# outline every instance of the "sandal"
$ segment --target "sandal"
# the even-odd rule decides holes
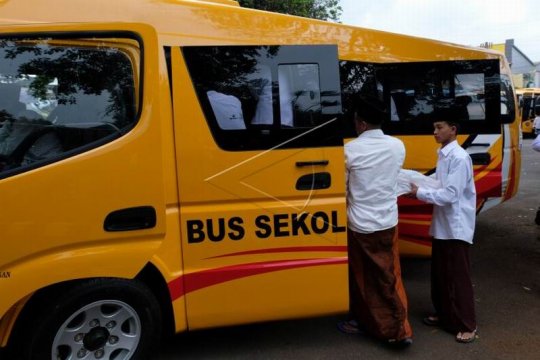
[[[474,331],[470,332],[459,332],[456,336],[456,341],[462,343],[469,343],[474,342],[478,337],[476,328]],[[462,336],[466,334],[471,334],[471,336],[464,337]]]
[[[385,344],[390,347],[396,349],[403,349],[410,346],[413,342],[412,338],[408,337],[400,340],[394,339],[389,339],[385,341]]]
[[[349,320],[345,321],[342,321],[337,324],[337,329],[343,333],[350,334],[360,334],[364,333],[359,328],[358,322],[354,320]]]
[[[438,316],[434,315],[429,315],[431,316],[424,317],[422,320],[425,325],[432,326],[439,326],[440,324],[440,320]]]

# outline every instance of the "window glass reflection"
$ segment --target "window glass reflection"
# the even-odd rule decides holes
[[[433,114],[437,107],[452,107],[457,121],[461,122],[464,131],[475,133],[489,133],[498,132],[502,114],[509,113],[508,105],[513,106],[509,101],[504,102],[502,95],[505,85],[498,72],[498,62],[493,60],[477,60],[475,61],[462,61],[379,64],[342,61],[340,67],[344,97],[344,101],[348,122],[352,123],[351,111],[356,96],[361,95],[375,97],[386,104],[387,120],[383,125],[384,130],[390,134],[431,134]],[[355,136],[354,127],[348,125],[347,136]]]
[[[281,65],[278,67],[281,126],[310,127],[320,124],[321,106],[321,94],[319,82],[319,69],[317,64],[296,64],[294,65]]]
[[[319,147],[342,144],[342,126],[338,120],[342,113],[337,54],[337,47],[333,45],[247,46],[188,46],[181,49],[202,110],[213,137],[219,147],[226,150],[236,150],[280,148]]]
[[[64,157],[67,152],[76,153],[78,149],[110,136],[118,136],[134,124],[136,111],[134,71],[132,61],[125,50],[109,45],[106,39],[14,39],[0,39],[0,176],[26,166]]]

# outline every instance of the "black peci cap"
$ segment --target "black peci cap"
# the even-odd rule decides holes
[[[454,103],[438,103],[434,105],[434,110],[431,116],[432,122],[438,122],[443,121],[449,124],[449,125],[459,127],[462,122],[468,119],[468,115],[467,108],[462,106],[458,106]]]
[[[356,115],[364,121],[371,124],[376,125],[380,125],[386,118],[387,111],[386,110],[383,102],[376,97],[364,95],[357,95],[354,100],[354,108]]]

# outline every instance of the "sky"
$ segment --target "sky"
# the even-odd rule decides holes
[[[345,24],[445,41],[465,45],[478,46],[482,43],[489,42],[496,44],[503,43],[508,39],[514,39],[514,43],[532,62],[540,62],[540,1],[536,0],[339,0],[343,11],[340,21]]]

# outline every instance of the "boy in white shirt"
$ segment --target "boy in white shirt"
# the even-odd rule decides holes
[[[535,112],[535,118],[533,122],[533,131],[536,135],[540,135],[540,106],[537,106]],[[540,98],[539,100],[536,101],[540,101]]]
[[[412,330],[408,320],[407,298],[401,277],[397,240],[398,211],[397,206],[397,179],[405,157],[405,147],[399,139],[384,134],[381,128],[384,112],[376,99],[359,98],[355,104],[355,121],[358,137],[345,145],[347,193],[348,237],[350,307],[350,320],[338,323],[338,328],[344,333],[358,333],[364,330],[371,335],[394,347],[406,347],[412,344]]]
[[[441,326],[447,330],[456,334],[456,341],[466,343],[475,341],[477,328],[476,323],[473,288],[470,273],[470,262],[469,249],[473,241],[476,211],[476,194],[471,156],[456,142],[458,127],[455,115],[452,110],[447,108],[434,111],[434,134],[436,142],[442,145],[438,152],[437,166],[435,176],[443,186],[438,189],[419,188],[413,184],[410,195],[433,205],[433,215],[430,233],[433,237],[432,247],[431,294],[435,314],[424,318],[424,323],[428,325]]]

